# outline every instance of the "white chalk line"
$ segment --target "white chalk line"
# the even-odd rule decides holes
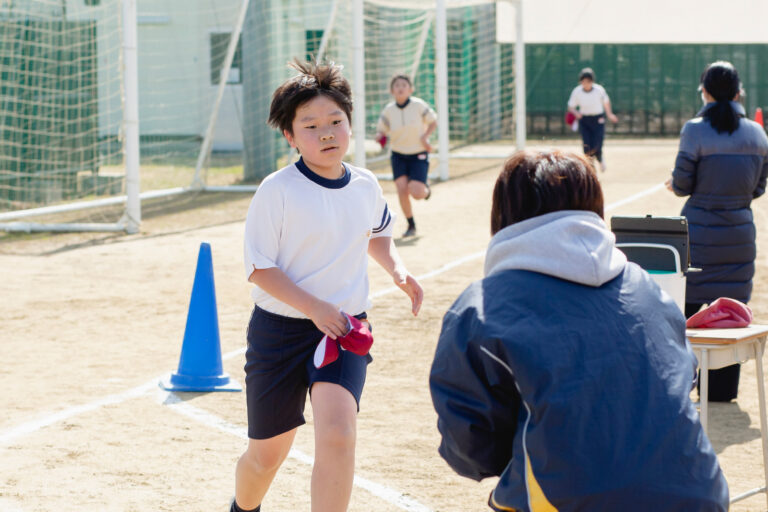
[[[665,183],[662,182],[650,188],[635,194],[624,199],[611,204],[605,207],[605,211],[607,212],[615,209],[637,200],[641,198],[654,193],[661,189],[665,188]]]
[[[158,380],[154,380],[130,389],[124,392],[106,396],[86,404],[71,407],[19,425],[3,432],[0,436],[0,446],[9,445],[16,441],[18,438],[58,422],[63,421],[79,414],[92,411],[104,406],[119,404],[130,399],[139,397],[145,394],[157,386]]]
[[[160,379],[165,375],[159,375],[146,383],[121,393],[106,396],[86,404],[71,407],[18,425],[0,433],[0,446],[6,446],[12,444],[20,438],[43,428],[83,413],[92,411],[104,406],[118,404],[133,398],[137,398],[156,388]],[[481,251],[463,257],[416,278],[420,280],[424,280],[443,273],[455,267],[484,256],[485,251]],[[605,212],[609,211],[651,194],[664,187],[662,183],[605,207]],[[400,290],[397,286],[393,286],[370,295],[372,299]],[[223,355],[221,359],[226,360],[244,353],[246,348],[241,348]],[[372,488],[379,488],[383,493],[387,488],[366,480],[360,479]],[[395,491],[390,491],[396,495],[403,496]]]
[[[223,419],[204,410],[182,401],[175,393],[166,392],[166,397],[161,402],[171,410],[194,420],[206,426],[216,429],[248,441],[247,428],[230,423]],[[432,510],[415,500],[395,490],[362,477],[354,475],[354,485],[367,491],[377,497],[406,511],[413,512],[432,512]],[[292,447],[287,457],[309,466],[314,464],[313,458],[302,451]]]

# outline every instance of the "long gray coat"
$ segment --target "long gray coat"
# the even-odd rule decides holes
[[[740,115],[739,127],[730,136],[727,132],[719,133],[701,115],[711,104],[703,108],[696,117],[687,122],[682,129],[679,149],[672,177],[672,188],[678,196],[690,196],[682,210],[682,215],[688,218],[690,233],[691,263],[703,271],[687,273],[686,303],[708,303],[719,297],[730,297],[747,303],[751,296],[756,250],[756,233],[750,202],[764,193],[768,174],[768,138],[763,128],[756,123],[746,118],[743,106],[736,102],[730,102]]]

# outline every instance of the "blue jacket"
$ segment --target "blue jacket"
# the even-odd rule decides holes
[[[711,104],[707,106],[693,119],[687,122],[682,129],[679,150],[676,160],[672,184],[675,193],[680,196],[690,196],[681,213],[688,218],[692,267],[702,268],[702,272],[687,273],[686,303],[708,303],[719,297],[730,297],[746,303],[750,300],[756,252],[755,238],[756,234],[750,202],[764,193],[768,174],[768,138],[762,127],[744,117],[745,111],[740,103],[730,102],[741,116],[738,129],[730,135],[726,132],[718,133],[701,115]]]
[[[628,262],[614,246],[613,236],[598,216],[588,212],[556,212],[511,225],[493,236],[486,259],[486,277],[467,288],[446,314],[431,371],[430,386],[442,440],[439,452],[456,472],[470,478],[501,477],[488,502],[493,510],[520,510],[720,511],[728,510],[728,487],[690,398],[696,362],[685,337],[684,315],[639,266]]]

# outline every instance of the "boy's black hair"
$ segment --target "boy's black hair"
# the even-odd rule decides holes
[[[282,132],[286,130],[293,135],[292,125],[297,109],[306,102],[320,95],[326,96],[332,100],[343,110],[347,117],[351,122],[351,113],[353,108],[350,83],[341,74],[342,67],[333,63],[303,62],[295,59],[288,65],[300,73],[286,81],[277,88],[273,94],[268,120],[268,124]]]
[[[580,82],[585,79],[588,79],[594,81],[594,76],[595,76],[594,72],[592,68],[586,67],[581,70],[579,76],[579,82]]]
[[[400,79],[405,80],[412,88],[413,86],[412,82],[409,76],[405,74],[396,74],[391,78],[390,83],[390,91],[391,91],[396,80]]]

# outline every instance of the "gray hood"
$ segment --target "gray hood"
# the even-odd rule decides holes
[[[593,212],[566,210],[542,215],[508,226],[496,233],[491,240],[486,254],[485,276],[504,270],[516,269],[532,271],[581,284],[597,287],[613,279],[622,272],[627,262],[625,255],[615,247],[615,237],[600,217]]]

